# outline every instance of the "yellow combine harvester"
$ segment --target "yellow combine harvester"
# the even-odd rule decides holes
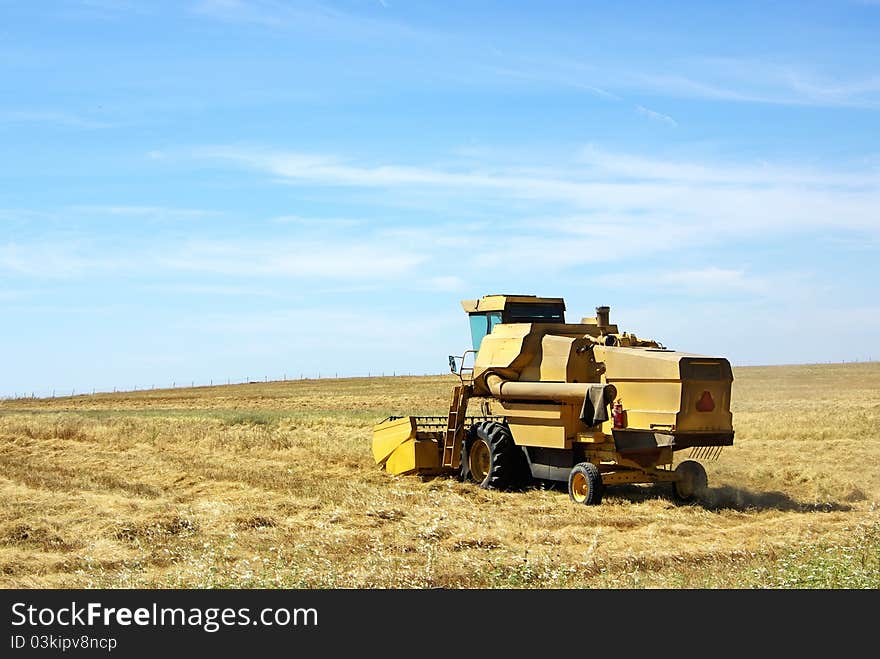
[[[688,500],[707,488],[707,475],[701,463],[688,458],[672,470],[673,452],[690,448],[692,458],[715,459],[724,446],[732,445],[734,436],[730,406],[732,371],[727,359],[668,350],[658,343],[621,332],[609,321],[609,307],[596,307],[596,318],[584,318],[578,323],[565,323],[563,299],[518,295],[493,295],[461,302],[469,318],[474,347],[461,357],[450,357],[450,366],[461,382],[454,387],[449,415],[440,417],[391,417],[375,426],[372,447],[375,460],[392,474],[454,474],[487,488],[516,489],[534,480],[567,482],[570,496],[576,503],[599,504],[604,486],[625,483],[671,483],[678,498]],[[466,416],[469,400],[480,399],[480,415]]]

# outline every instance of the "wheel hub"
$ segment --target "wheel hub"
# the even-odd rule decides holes
[[[485,441],[479,439],[474,442],[471,448],[469,455],[469,466],[470,472],[474,480],[479,483],[485,480],[489,473],[491,465],[491,458],[489,446]]]
[[[571,485],[572,495],[576,502],[581,503],[586,500],[589,493],[589,484],[586,476],[580,473],[577,473],[573,476]]]

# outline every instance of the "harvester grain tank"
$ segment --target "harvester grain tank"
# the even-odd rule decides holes
[[[564,299],[519,295],[492,295],[461,302],[469,318],[473,347],[459,357],[450,357],[450,367],[458,376],[448,415],[431,417],[390,417],[374,427],[373,448],[374,460],[392,474],[454,474],[487,488],[516,489],[536,480],[566,482],[571,499],[582,504],[599,504],[605,486],[628,483],[671,483],[678,498],[689,500],[707,487],[706,471],[698,460],[715,459],[734,438],[730,405],[732,370],[727,359],[668,350],[659,343],[622,332],[610,320],[610,307],[596,307],[596,316],[566,323]],[[675,452],[688,449],[691,456],[673,468]],[[468,406],[479,401],[479,415],[468,415]]]

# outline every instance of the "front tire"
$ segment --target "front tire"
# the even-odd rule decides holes
[[[509,429],[506,425],[492,421],[485,421],[476,424],[470,429],[462,443],[461,466],[461,475],[464,480],[477,483],[481,488],[503,490],[516,489],[522,485],[524,470],[528,469],[521,448],[515,444]]]
[[[590,462],[583,462],[573,466],[568,479],[568,492],[572,501],[584,505],[598,505],[601,501],[604,488],[598,468]]]

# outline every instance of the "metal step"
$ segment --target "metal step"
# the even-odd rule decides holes
[[[467,406],[472,390],[472,385],[466,384],[454,386],[444,439],[442,465],[446,467],[455,468],[459,467],[461,444],[463,437]]]

